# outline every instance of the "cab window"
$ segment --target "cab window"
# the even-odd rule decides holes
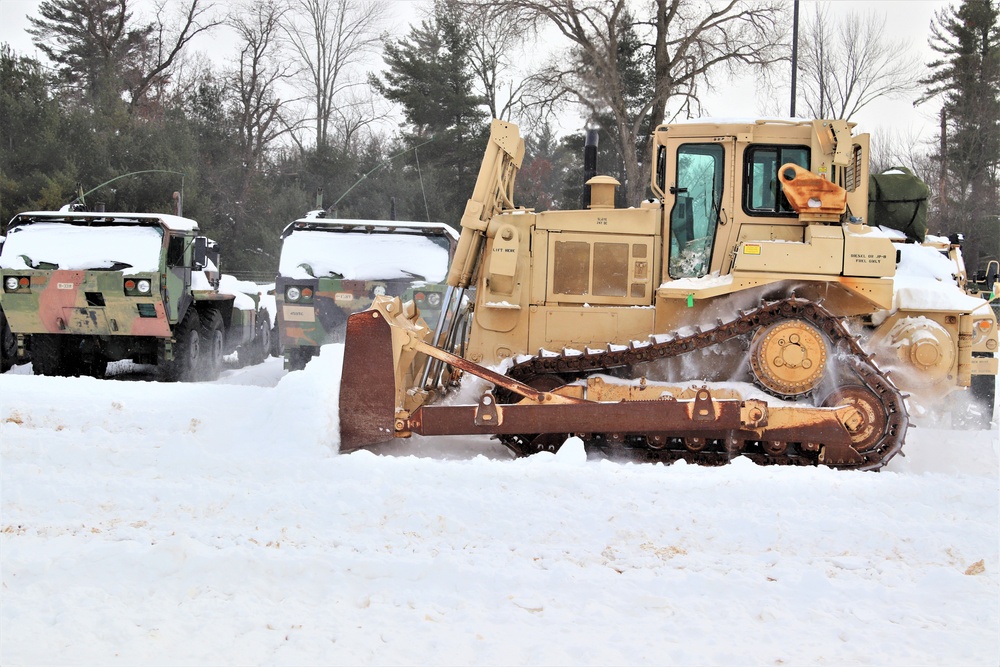
[[[705,276],[709,270],[723,191],[725,158],[725,147],[718,144],[685,144],[678,149],[675,187],[669,188],[675,196],[675,202],[670,215],[671,244],[670,248],[669,275],[673,279]]]
[[[781,166],[788,163],[794,163],[806,169],[810,168],[810,152],[808,147],[800,146],[754,146],[746,151],[745,160],[743,209],[748,215],[785,216],[795,216],[794,212],[782,191],[782,186],[778,177],[778,171]]]

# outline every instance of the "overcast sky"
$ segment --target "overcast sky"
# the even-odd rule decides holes
[[[826,0],[833,13],[879,11],[887,15],[886,37],[908,39],[915,58],[925,63],[931,60],[932,54],[927,45],[928,29],[935,12],[952,3],[941,0]],[[888,133],[900,138],[918,137],[930,141],[935,131],[938,106],[930,102],[914,110],[911,100],[882,101],[870,104],[852,119],[859,122],[861,130],[879,134]],[[775,105],[774,99],[760,99],[751,82],[732,87],[716,81],[716,93],[705,97],[707,113],[717,116],[744,116],[768,113]],[[8,42],[17,52],[37,55],[25,30],[29,26],[26,15],[36,15],[39,0],[0,0],[0,42]],[[388,29],[399,34],[405,33],[411,20],[418,16],[420,9],[430,4],[429,0],[390,0],[393,8]],[[227,40],[214,36],[195,43],[196,48],[212,55],[212,50],[228,46]],[[802,0],[800,7],[803,21],[816,4],[815,0]],[[785,99],[780,106],[784,115],[788,113],[787,91],[768,94],[769,98],[784,95]],[[138,7],[151,0],[139,0]],[[803,113],[800,99],[798,112]],[[578,129],[569,126],[566,130]]]

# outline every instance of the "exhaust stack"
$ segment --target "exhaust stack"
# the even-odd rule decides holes
[[[584,151],[584,172],[583,176],[584,186],[581,204],[583,208],[587,208],[591,202],[591,188],[587,183],[597,175],[597,154],[599,142],[599,131],[595,129],[586,130],[586,135]]]

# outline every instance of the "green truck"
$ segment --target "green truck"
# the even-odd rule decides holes
[[[301,370],[324,344],[342,341],[348,315],[369,308],[375,296],[386,295],[414,302],[427,323],[435,327],[447,287],[444,283],[458,240],[457,231],[443,223],[326,219],[321,211],[314,211],[286,226],[282,234],[282,249],[275,289],[280,349],[284,351],[285,369]]]
[[[241,363],[261,363],[269,353],[270,317],[258,292],[221,273],[219,245],[201,234],[196,220],[166,214],[65,211],[22,212],[10,221],[0,260],[0,299],[19,358],[30,352],[34,373],[43,375],[104,377],[108,363],[128,359],[140,364],[156,364],[162,379],[186,381],[214,379],[222,368],[224,356],[236,351]]]
[[[7,323],[2,307],[0,307],[0,373],[6,372],[18,362],[17,353],[16,340]],[[2,253],[5,237],[0,236],[0,251]]]

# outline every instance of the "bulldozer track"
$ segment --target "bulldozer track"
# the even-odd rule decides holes
[[[733,432],[720,437],[691,438],[673,437],[669,434],[652,434],[619,432],[574,434],[582,438],[589,453],[610,458],[669,463],[680,460],[705,465],[721,465],[742,454],[760,464],[795,465],[825,464],[832,467],[871,470],[879,469],[901,449],[908,425],[908,416],[903,395],[877,366],[839,319],[819,304],[795,296],[762,304],[751,311],[739,311],[736,319],[684,336],[651,336],[649,342],[633,342],[627,346],[609,346],[607,350],[547,352],[511,366],[506,375],[523,383],[548,390],[595,373],[629,370],[638,365],[653,362],[704,349],[738,338],[750,336],[760,328],[783,320],[800,319],[812,324],[824,334],[832,352],[827,361],[827,368],[838,364],[838,378],[852,378],[838,383],[837,389],[862,387],[878,401],[881,437],[855,444],[854,448],[860,456],[850,461],[829,461],[822,458],[822,443],[804,443],[740,440]],[[499,435],[500,440],[517,455],[526,455],[545,449],[553,450],[561,444],[563,434]],[[496,394],[499,403],[515,403],[520,397],[498,387]]]

